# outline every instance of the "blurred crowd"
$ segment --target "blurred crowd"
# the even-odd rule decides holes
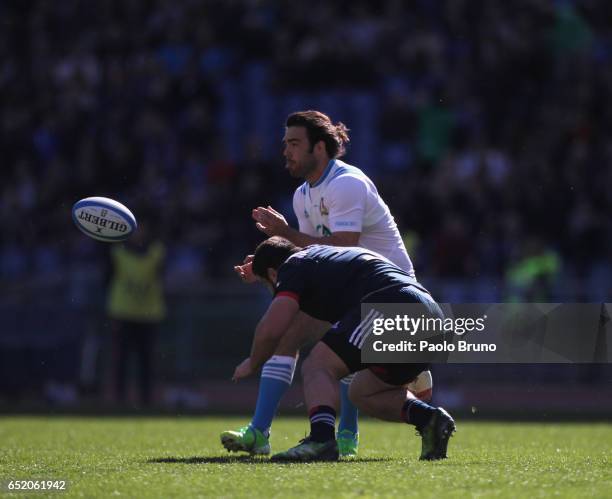
[[[346,123],[353,133],[347,161],[367,170],[393,211],[421,278],[454,281],[488,278],[500,282],[520,298],[548,300],[563,281],[609,293],[611,284],[612,131],[612,4],[602,1],[499,0],[323,1],[300,2],[196,0],[50,1],[0,3],[0,140],[2,171],[0,202],[0,280],[7,282],[63,273],[101,258],[106,246],[85,237],[72,226],[69,207],[80,198],[103,194],[128,204],[168,246],[167,272],[176,281],[224,279],[260,238],[249,217],[252,207],[271,204],[289,217],[295,181],[284,171],[280,145],[285,115],[296,110],[315,107]]]

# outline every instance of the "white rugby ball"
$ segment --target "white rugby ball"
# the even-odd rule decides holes
[[[74,222],[79,229],[88,236],[100,241],[111,242],[119,242],[128,238],[137,229],[137,223],[135,218],[131,211],[124,205],[114,200],[104,197],[88,197],[75,203],[72,209],[72,217]]]

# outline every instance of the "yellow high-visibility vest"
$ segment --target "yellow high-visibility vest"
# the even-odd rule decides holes
[[[145,253],[134,252],[121,245],[115,246],[111,252],[113,267],[113,275],[108,296],[107,309],[109,317],[120,320],[129,320],[139,322],[158,322],[165,318],[166,312],[160,269],[165,256],[165,247],[159,242],[151,245]]]

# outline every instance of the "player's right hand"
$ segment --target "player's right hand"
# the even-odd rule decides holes
[[[242,265],[233,266],[235,271],[239,276],[243,282],[251,284],[257,281],[256,277],[252,270],[252,262],[255,255],[247,255],[244,260]]]
[[[276,236],[286,237],[287,231],[289,227],[288,223],[283,215],[272,208],[271,206],[265,207],[259,207],[252,210],[252,217],[256,223],[256,228],[271,237]]]

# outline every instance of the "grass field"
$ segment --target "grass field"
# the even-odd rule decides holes
[[[294,496],[313,497],[455,497],[612,497],[612,424],[470,423],[458,421],[458,432],[450,444],[448,461],[430,463],[418,462],[420,441],[411,427],[366,420],[362,422],[362,446],[359,460],[351,462],[280,465],[259,459],[229,456],[218,443],[218,432],[240,426],[244,418],[84,418],[0,417],[0,482],[12,479],[64,479],[69,481],[68,492],[48,494],[57,497],[283,497]],[[273,450],[285,450],[304,436],[307,426],[305,419],[277,419],[272,440]],[[22,497],[26,494],[0,492],[0,497]],[[29,495],[43,498],[43,492]]]

